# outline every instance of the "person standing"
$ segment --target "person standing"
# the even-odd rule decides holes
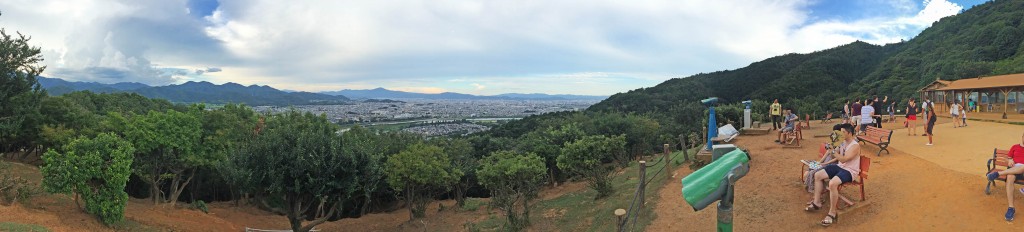
[[[910,136],[912,131],[914,136],[916,136],[916,126],[917,114],[919,110],[915,102],[915,99],[911,98],[908,100],[908,104],[905,110],[907,119],[906,123],[907,123],[909,128],[908,131],[908,136]]]
[[[850,123],[850,102],[848,99],[845,104],[843,106],[843,116],[842,114],[843,123]]]
[[[867,126],[872,126],[875,114],[875,110],[873,106],[874,100],[868,99],[862,107],[861,111],[859,132],[864,133]]]
[[[863,105],[861,105],[860,98],[856,99],[851,107],[852,123],[855,127],[856,128],[860,128],[858,127],[861,116],[861,109]]]
[[[930,100],[930,99],[925,98],[921,106],[922,116],[922,118],[923,116],[925,121],[924,121],[926,128],[926,132],[927,130],[927,124],[928,126],[930,119],[929,115],[930,116],[929,112],[933,111],[933,105]],[[921,135],[923,136],[927,136],[928,134],[929,133],[925,133]]]
[[[778,130],[781,128],[780,121],[781,115],[782,117],[782,108],[780,103],[779,105],[778,99],[774,99],[774,103],[770,105],[770,115],[773,125],[773,129]]]
[[[889,103],[887,110],[889,115],[889,121],[891,122],[895,122],[898,120],[895,120],[895,114],[896,100],[893,101]]]
[[[954,128],[960,127],[960,107],[961,107],[958,103],[954,101],[952,105],[950,106],[950,110],[951,116],[953,119]]]
[[[928,139],[928,143],[925,145],[929,146],[931,146],[934,144],[932,142],[934,125],[935,125],[937,118],[936,113],[934,109],[934,103],[930,102],[931,101],[926,101],[927,106],[928,105],[929,110],[927,112],[927,118],[928,118],[926,126],[926,131]]]
[[[881,117],[884,104],[883,105],[884,101],[887,101],[887,95],[885,99],[886,100],[884,100],[880,102],[878,97],[876,96],[875,95],[872,106],[875,111],[874,118],[873,116],[874,126],[878,128],[882,128],[882,119]]]

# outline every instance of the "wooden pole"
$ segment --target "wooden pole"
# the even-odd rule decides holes
[[[666,173],[670,172],[672,169],[672,164],[670,148],[670,144],[665,144],[663,145],[664,149],[664,159],[663,157],[665,164],[664,168],[666,172],[665,176],[667,178],[665,179],[670,179],[671,177],[672,176]]]
[[[623,220],[623,216],[626,214],[626,210],[624,209],[619,208],[614,211],[615,216],[618,218],[617,222],[617,226],[618,230],[616,231],[623,231],[623,225],[624,227]]]
[[[638,213],[640,208],[641,209],[642,209],[645,203],[645,198],[646,176],[646,161],[639,161],[639,183],[640,187],[638,191],[639,191],[639,198],[640,200],[638,208]]]
[[[681,147],[683,154],[683,162],[687,162],[688,160],[688,150],[689,148],[687,143],[687,139],[685,135],[684,134],[680,134],[679,136]]]
[[[1008,101],[1009,95],[1008,97],[1010,90],[1005,88],[1003,89],[1002,89],[1004,100],[1004,110],[1003,112],[1002,119],[1006,119],[1008,118],[1007,115]]]

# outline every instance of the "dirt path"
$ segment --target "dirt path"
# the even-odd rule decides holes
[[[838,222],[827,230],[856,231],[1004,231],[1020,228],[1001,219],[1006,207],[1004,185],[999,184],[996,192],[987,196],[983,192],[986,181],[979,175],[952,171],[934,163],[894,149],[892,155],[874,156],[878,148],[864,147],[872,160],[870,175],[866,187],[867,201],[857,201],[859,192],[852,188],[844,189],[843,194],[854,200],[858,205],[840,212]],[[818,147],[813,145],[824,140],[807,136],[804,148],[781,148],[772,143],[774,136],[743,136],[737,144],[751,151],[751,172],[737,184],[734,224],[736,231],[793,231],[824,230],[817,223],[824,218],[826,210],[810,213],[802,211],[809,196],[798,181],[799,164],[797,160],[815,158]],[[680,179],[692,171],[684,167],[676,170],[677,174],[673,181],[659,190],[661,204],[657,204],[656,213],[657,217],[647,231],[706,231],[715,229],[716,211],[713,206],[695,213],[682,198]],[[824,134],[828,129],[821,125],[804,133],[813,134]],[[983,163],[975,163],[972,167],[980,170]],[[1017,195],[1017,202],[1024,202],[1024,197]]]

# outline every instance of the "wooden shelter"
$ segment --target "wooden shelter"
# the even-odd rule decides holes
[[[976,112],[1002,112],[1005,119],[1007,113],[1024,113],[1024,103],[1020,103],[1024,96],[1024,73],[963,79],[952,81],[937,80],[919,90],[922,99],[931,99],[935,104],[938,112],[948,112],[950,103],[958,102],[965,107],[967,102],[974,100],[977,107]]]

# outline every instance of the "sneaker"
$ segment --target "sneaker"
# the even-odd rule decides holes
[[[1005,215],[1006,222],[1007,221],[1011,221],[1011,223],[1014,219],[1015,210],[1013,207],[1009,207]]]
[[[926,146],[931,146],[934,144],[930,143],[927,143]]]
[[[989,181],[993,181],[999,177],[999,176],[998,172],[992,172],[988,174],[987,173],[987,177]]]

